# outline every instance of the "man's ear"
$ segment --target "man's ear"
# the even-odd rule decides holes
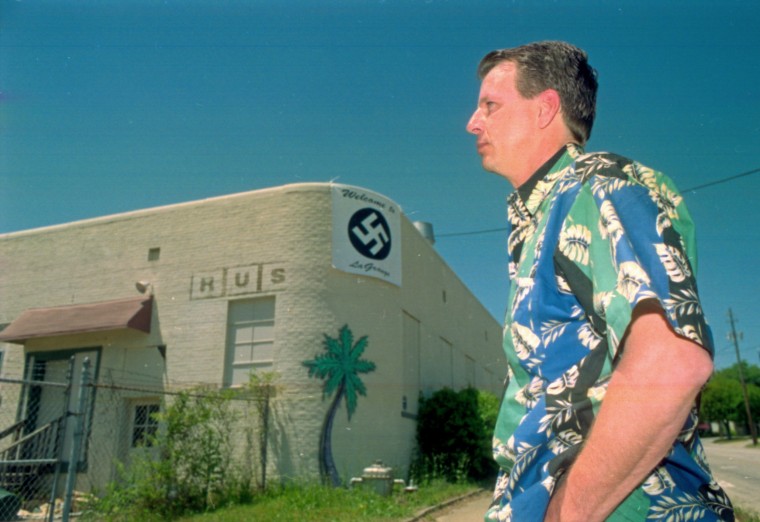
[[[538,122],[540,128],[547,128],[559,114],[561,110],[561,103],[559,94],[553,89],[548,89],[538,94],[539,107]]]

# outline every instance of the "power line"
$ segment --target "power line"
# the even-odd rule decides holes
[[[688,192],[692,192],[720,184],[729,182],[744,177],[755,174],[760,173],[760,167],[752,170],[703,184],[688,188],[681,191],[684,194]],[[456,237],[465,236],[480,235],[490,233],[509,231],[509,227],[501,227],[497,228],[451,233],[436,234],[436,238]]]
[[[436,234],[436,238],[445,237],[450,237],[463,236],[483,234],[487,233],[500,232],[508,231],[508,227],[502,227],[490,229],[473,231],[465,232],[452,233],[442,234]]]
[[[760,167],[752,170],[725,178],[693,187],[686,189],[682,190],[682,193],[691,192],[712,186],[724,183],[760,172]]]

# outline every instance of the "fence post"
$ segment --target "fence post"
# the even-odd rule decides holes
[[[89,367],[90,363],[89,358],[85,358],[82,365],[82,370],[78,398],[77,411],[72,413],[75,419],[75,426],[73,434],[64,495],[64,501],[62,513],[62,522],[68,522],[71,504],[81,449],[81,444],[84,428],[85,412],[88,394],[89,378]]]
[[[54,522],[56,498],[58,483],[61,472],[61,465],[64,457],[63,450],[67,420],[71,394],[74,378],[75,356],[72,356],[69,361],[69,365],[66,378],[66,388],[64,394],[64,399],[62,415],[56,430],[56,443],[55,441],[56,452],[55,456],[56,460],[48,512],[48,522]]]

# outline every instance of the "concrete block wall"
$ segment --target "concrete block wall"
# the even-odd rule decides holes
[[[369,346],[363,357],[376,363],[376,372],[360,375],[368,390],[349,423],[343,405],[333,431],[334,456],[344,481],[359,473],[376,458],[381,458],[405,475],[414,443],[417,396],[410,391],[405,361],[404,315],[419,323],[419,388],[428,391],[441,384],[456,388],[465,387],[474,375],[476,386],[498,392],[506,367],[500,341],[500,327],[416,229],[402,216],[402,287],[376,279],[344,273],[331,268],[331,193],[329,184],[299,184],[233,195],[0,236],[0,253],[5,264],[0,272],[0,295],[11,296],[0,304],[0,323],[10,322],[27,308],[92,302],[136,295],[135,281],[149,281],[155,296],[153,331],[148,335],[119,332],[94,333],[29,341],[25,347],[5,344],[7,372],[20,374],[24,351],[103,346],[101,369],[126,380],[124,369],[133,368],[142,348],[166,345],[165,368],[151,369],[149,379],[171,384],[224,383],[228,301],[266,295],[275,295],[275,362],[272,369],[279,374],[273,442],[272,472],[283,477],[315,476],[318,472],[318,442],[330,398],[323,398],[322,381],[308,378],[303,362],[322,352],[324,335],[337,336],[340,327],[347,323],[356,337],[369,336]]]

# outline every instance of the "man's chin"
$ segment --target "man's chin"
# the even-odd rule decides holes
[[[482,163],[481,161],[482,167],[483,169],[488,172],[499,175],[499,173],[495,166],[492,162],[489,162],[487,158],[482,158]]]

